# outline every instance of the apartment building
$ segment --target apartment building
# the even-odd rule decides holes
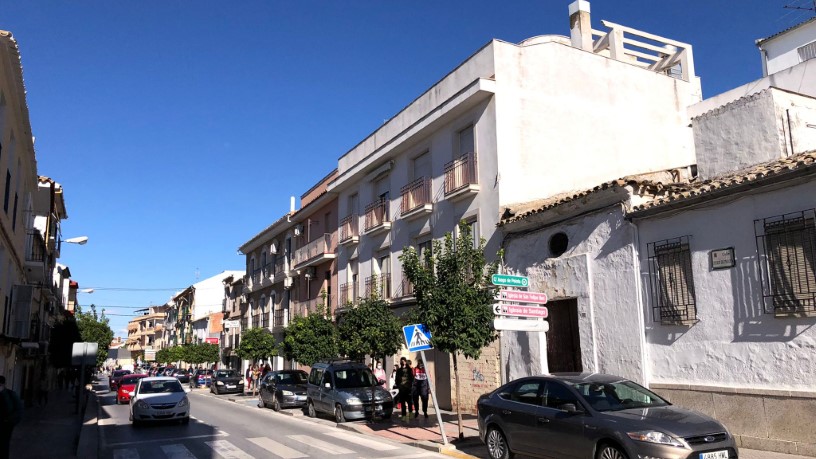
[[[155,360],[155,353],[163,347],[163,340],[165,325],[165,319],[169,306],[167,305],[158,305],[135,311],[143,314],[129,321],[127,328],[128,335],[126,342],[126,347],[131,354],[132,361],[151,361]]]
[[[221,351],[222,363],[227,368],[240,369],[241,362],[235,351],[240,343],[240,326],[241,320],[247,309],[247,304],[243,299],[244,278],[230,275],[223,279],[224,291],[224,305],[222,310],[223,318],[223,327],[221,335]]]
[[[399,313],[412,304],[411,288],[403,276],[398,258],[406,245],[425,251],[433,240],[455,231],[459,220],[470,224],[475,235],[486,239],[488,256],[498,252],[502,237],[495,228],[505,210],[518,203],[565,193],[630,174],[688,167],[695,162],[693,140],[686,108],[701,99],[700,83],[694,72],[692,46],[603,20],[604,32],[591,28],[589,2],[579,1],[570,5],[570,36],[543,35],[515,44],[493,39],[339,159],[337,178],[330,183],[327,190],[337,194],[340,219],[337,262],[341,301],[354,301],[376,285]],[[485,350],[479,362],[468,362],[464,386],[474,397],[497,381],[486,381],[483,375],[499,375],[499,343]],[[451,357],[434,352],[429,365],[437,380],[440,407],[452,408]],[[465,397],[467,410],[474,405],[470,397]]]
[[[213,314],[220,314],[224,304],[224,291],[222,281],[229,276],[244,276],[244,271],[227,270],[198,282],[175,294],[168,303],[171,306],[167,309],[166,318],[166,323],[173,326],[173,330],[167,330],[168,346],[201,342],[206,342],[208,338],[220,337],[220,331],[211,331],[210,323]],[[220,317],[214,320],[220,321]],[[213,329],[219,328],[213,325]]]

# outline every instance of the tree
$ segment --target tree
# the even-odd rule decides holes
[[[431,343],[436,349],[452,354],[456,384],[455,391],[460,439],[463,435],[460,396],[460,380],[457,357],[460,352],[466,358],[478,359],[482,349],[496,339],[493,323],[494,316],[491,306],[495,301],[496,287],[491,284],[491,275],[497,272],[502,253],[498,253],[495,261],[488,264],[484,253],[485,239],[480,239],[478,246],[474,247],[473,238],[469,227],[463,220],[459,225],[459,236],[455,238],[449,233],[445,235],[444,242],[434,241],[432,249],[425,253],[422,261],[414,248],[406,247],[400,257],[405,274],[413,284],[417,304],[415,313],[432,333]]]
[[[219,359],[219,347],[217,344],[209,343],[197,343],[193,344],[187,344],[182,346],[180,360],[193,364],[201,364],[207,362],[217,362]]]
[[[241,359],[253,361],[254,362],[274,356],[278,354],[278,347],[274,337],[268,329],[264,328],[253,328],[243,332],[239,345],[236,349],[236,353]]]
[[[339,353],[337,330],[335,325],[326,313],[326,308],[324,304],[320,304],[316,311],[304,316],[296,316],[292,318],[284,333],[284,353],[287,359],[292,359],[309,366],[321,360],[338,357]]]
[[[97,314],[95,305],[91,304],[89,313],[82,312],[81,307],[77,306],[76,311],[76,322],[82,342],[94,342],[98,344],[97,361],[97,366],[102,366],[107,358],[107,353],[114,334],[109,325],[109,320],[102,309],[101,314]]]
[[[61,313],[56,316],[54,325],[52,329],[48,348],[52,365],[57,368],[61,368],[70,367],[72,362],[72,351],[73,343],[83,341],[77,325],[76,319],[68,313]]]
[[[339,342],[340,352],[354,359],[361,359],[367,355],[378,358],[396,354],[400,350],[403,341],[400,321],[391,311],[387,302],[376,296],[364,299],[355,307],[350,307],[347,313],[343,315],[338,327]]]

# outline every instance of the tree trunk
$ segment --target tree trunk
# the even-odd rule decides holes
[[[457,355],[455,351],[453,354],[454,371],[455,379],[455,390],[456,406],[458,425],[458,437],[460,440],[464,438],[463,432],[461,411],[460,396],[460,379],[458,371]]]

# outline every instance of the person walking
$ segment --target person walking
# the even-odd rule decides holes
[[[414,370],[413,401],[415,417],[418,417],[419,411],[419,401],[422,400],[422,410],[425,418],[428,418],[427,410],[428,404],[428,398],[430,390],[428,376],[424,366],[424,362],[420,359],[417,366]]]
[[[400,404],[401,413],[402,417],[406,417],[406,408],[409,416],[412,411],[412,403],[411,392],[413,384],[413,373],[408,360],[403,357],[400,360],[400,367],[397,371],[396,378],[396,383],[399,390],[398,396]]]
[[[247,383],[246,382],[247,389],[248,391],[252,391],[252,370],[251,366],[248,366],[246,370],[245,375]]]
[[[377,361],[373,373],[379,385],[379,381],[383,381],[382,385],[381,385],[384,389],[388,390],[386,376],[381,362]]]
[[[258,364],[254,364],[252,368],[253,387],[253,391],[257,393],[258,386],[258,382],[261,374],[261,370]]]
[[[12,435],[13,428],[19,423],[22,418],[23,405],[21,399],[14,391],[5,387],[6,380],[4,376],[0,375],[0,459],[9,459],[10,440]]]

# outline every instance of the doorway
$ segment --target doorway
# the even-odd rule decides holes
[[[550,329],[547,333],[547,353],[548,369],[549,373],[562,372],[583,372],[581,357],[577,304],[577,299],[569,299],[549,302],[547,305],[549,312],[548,320]]]

